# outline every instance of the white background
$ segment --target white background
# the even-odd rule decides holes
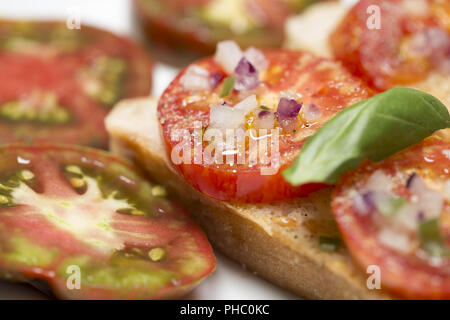
[[[135,23],[133,19],[130,1],[124,0],[0,0],[0,18],[23,19],[29,18],[36,19],[61,19],[66,20],[72,13],[79,11],[82,25],[89,24],[109,30],[123,35],[132,37],[135,33]],[[185,298],[192,299],[296,299],[293,295],[257,277],[244,269],[238,264],[217,253],[217,268],[214,274],[205,280],[201,285]],[[0,281],[0,299],[46,299],[46,296],[28,285],[14,284]],[[153,95],[159,95],[176,74],[178,70],[164,65],[159,65],[155,68]]]

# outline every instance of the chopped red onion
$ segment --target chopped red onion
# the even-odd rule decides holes
[[[292,99],[285,98],[281,98],[278,105],[276,115],[278,118],[280,120],[295,119],[300,111],[302,106],[302,103],[298,103],[296,100]]]
[[[239,91],[247,91],[255,88],[258,86],[259,82],[258,72],[252,64],[244,57],[239,61],[235,71],[236,78],[234,88]]]
[[[180,81],[184,88],[190,90],[207,90],[211,89],[211,84],[209,71],[205,69],[195,65],[191,65],[186,71],[181,78]]]
[[[231,75],[242,58],[243,54],[240,48],[236,42],[229,40],[224,41],[220,41],[217,45],[216,51],[214,59],[218,64],[222,66],[222,67],[226,73]]]
[[[374,196],[374,194],[372,191],[368,191],[368,192],[358,195],[353,199],[354,205],[357,211],[363,215],[369,215],[373,213],[375,211],[376,207]]]
[[[268,62],[265,58],[263,52],[253,47],[249,47],[244,53],[245,58],[250,61],[250,62],[258,71],[262,71],[268,68]]]
[[[211,74],[210,79],[211,86],[214,90],[217,87],[223,78],[223,77],[222,73],[218,72],[215,72]]]
[[[258,114],[258,118],[260,118],[260,119],[271,114],[271,112],[267,110],[261,110]]]
[[[409,178],[407,183],[408,189],[412,195],[416,196],[418,209],[419,208],[424,211],[427,219],[435,218],[441,215],[443,204],[443,198],[440,192],[434,190],[427,187],[427,186],[421,177],[413,174]]]

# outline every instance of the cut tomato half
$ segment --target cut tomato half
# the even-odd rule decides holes
[[[192,64],[181,72],[165,91],[159,101],[158,116],[171,160],[181,145],[180,133],[188,133],[188,147],[183,161],[174,161],[186,180],[197,189],[211,197],[222,200],[241,202],[268,202],[306,195],[324,186],[320,184],[311,184],[295,187],[287,183],[282,176],[282,170],[292,164],[307,138],[312,134],[334,115],[344,108],[369,97],[373,92],[360,80],[352,76],[337,63],[305,53],[285,50],[268,50],[260,52],[267,65],[256,80],[256,85],[249,90],[237,90],[229,87],[231,78],[213,58],[205,59]],[[206,155],[211,147],[211,143],[207,143],[205,131],[211,127],[211,106],[228,106],[232,108],[248,98],[254,102],[256,108],[241,119],[244,124],[240,127],[249,134],[245,143],[236,150],[226,150],[230,156],[235,153],[245,156],[232,161],[208,163]],[[283,127],[278,136],[272,135],[253,137],[253,131],[266,113],[271,115],[273,124],[268,130],[277,130]],[[289,108],[294,107],[299,115],[285,121],[292,120],[292,126],[286,124],[280,116],[277,123],[273,121],[275,111],[280,115],[280,102],[282,98],[290,96],[298,100],[287,98],[283,106],[289,117]],[[261,141],[267,141],[266,147],[279,155],[279,162],[267,160],[264,156],[271,157],[270,151],[257,154],[249,147],[250,141],[260,143],[257,152],[261,152]],[[200,77],[201,84],[209,78],[215,82],[211,89],[192,89]],[[228,113],[215,118],[215,124],[237,122]],[[203,138],[199,146],[194,139],[196,121],[199,125],[199,135]],[[271,173],[262,173],[261,168],[272,166],[277,168]],[[199,154],[198,147],[200,147],[200,161],[196,158]]]
[[[152,63],[141,48],[128,40],[104,31],[83,25],[81,29],[68,29],[64,22],[22,22],[0,21],[0,108],[0,143],[21,142],[49,142],[67,143],[107,148],[107,136],[103,122],[108,111],[119,99],[146,95],[150,93]]]
[[[389,158],[378,163],[366,163],[356,170],[345,175],[338,183],[332,199],[332,209],[346,244],[354,258],[365,270],[371,265],[371,272],[378,268],[377,276],[381,283],[381,289],[386,289],[402,298],[419,299],[450,299],[450,142],[432,137]]]
[[[142,178],[135,168],[128,163],[106,153],[81,147],[51,146],[30,147],[14,145],[0,148],[2,160],[0,168],[0,267],[4,278],[22,281],[39,279],[46,280],[57,297],[69,299],[156,299],[176,297],[190,290],[215,269],[215,259],[212,250],[202,231],[197,227],[185,211],[166,197],[164,188],[150,183]]]

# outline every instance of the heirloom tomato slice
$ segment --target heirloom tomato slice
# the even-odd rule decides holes
[[[36,146],[12,145],[0,148],[1,163],[0,168],[0,266],[2,278],[20,281],[45,280],[57,297],[68,299],[158,299],[175,297],[187,292],[215,269],[215,258],[206,237],[182,208],[166,197],[164,188],[150,183],[142,177],[135,167],[126,162],[107,153],[80,147],[56,145]]]
[[[107,135],[103,121],[110,107],[120,99],[150,94],[152,63],[140,47],[126,39],[102,30],[82,25],[80,29],[69,29],[64,22],[0,21],[0,143],[21,142],[54,142],[75,144],[107,148]]]

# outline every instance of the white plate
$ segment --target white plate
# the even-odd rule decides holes
[[[129,0],[42,0],[38,1],[28,0],[15,0],[13,1],[0,1],[0,18],[23,19],[27,18],[38,19],[67,19],[74,15],[79,15],[82,27],[83,23],[94,25],[124,35],[134,35],[133,18]],[[244,269],[238,264],[220,254],[217,254],[217,268],[213,275],[208,278],[197,288],[185,298],[189,299],[295,299],[295,296],[261,279]],[[0,282],[0,299],[48,299],[48,297],[31,286],[4,282]],[[157,95],[161,93],[178,71],[173,68],[161,64],[156,67],[154,75],[154,90],[153,94]]]

